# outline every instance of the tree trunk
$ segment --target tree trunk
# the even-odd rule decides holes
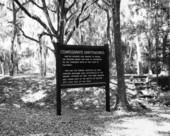
[[[163,55],[162,60],[163,64],[167,63],[166,62],[166,50],[167,42],[168,34],[167,32],[163,38],[162,49],[162,55],[163,53],[162,57]]]
[[[143,73],[142,68],[141,55],[141,51],[140,46],[139,37],[137,36],[135,40],[136,44],[137,52],[137,73],[138,75],[142,75]]]
[[[44,72],[43,67],[44,67],[43,64],[43,60],[42,49],[42,45],[40,43],[40,53],[39,51],[40,55],[40,74],[43,78],[43,70]]]
[[[5,75],[4,68],[4,62],[1,62],[1,71],[3,75]]]
[[[107,19],[107,32],[106,30],[107,36],[107,40],[109,44],[110,45],[111,45],[111,41],[110,30],[110,22],[111,22],[109,14],[109,10],[106,11]]]
[[[47,55],[46,51],[45,50],[44,61],[44,76],[46,76],[47,72],[47,67],[46,65],[47,61],[46,63]]]
[[[126,111],[130,109],[129,103],[128,103],[126,95],[125,86],[124,70],[124,66],[122,50],[121,40],[120,27],[120,4],[121,0],[112,0],[113,8],[114,6],[112,13],[113,11],[113,19],[114,35],[115,51],[116,64],[117,76],[118,92],[118,96],[117,103],[115,109],[118,110],[124,110]]]
[[[149,54],[148,58],[149,56],[148,61],[148,74],[151,75],[152,75],[151,62],[151,48],[152,50],[151,46],[151,42],[149,38],[151,37],[148,38],[148,43],[149,51],[148,50]]]
[[[10,77],[11,76],[15,75],[14,74],[14,37],[11,44],[11,48],[10,59],[9,72]]]
[[[17,61],[16,66],[17,74],[19,74],[19,65]]]
[[[64,25],[65,21],[64,23],[65,15],[65,11],[64,13],[65,7],[65,0],[63,0],[59,2],[59,7],[58,18],[59,16],[58,20],[59,18],[58,22],[59,22],[58,28],[59,32],[59,38],[56,40],[58,40],[56,45],[55,43],[54,42],[54,46],[56,52],[57,48],[56,46],[58,46],[60,43],[61,45],[64,44]],[[57,54],[55,54],[56,66],[56,78],[55,76],[56,80],[56,91],[57,107],[57,115],[61,115],[61,91],[58,87],[57,80]]]
[[[10,63],[9,72],[10,76],[13,76],[14,74],[14,67],[15,69],[14,64],[14,43],[17,31],[16,24],[16,10],[14,1],[12,2],[13,8],[13,34],[11,42],[11,50],[10,59]]]
[[[155,49],[156,53],[156,57],[155,55],[156,59],[155,58],[156,71],[156,80],[158,86],[158,73],[159,75],[158,70],[158,58],[159,60],[158,56],[158,52],[159,38],[159,34],[158,36],[159,31],[158,18],[158,9],[156,9],[155,18],[155,26],[156,26],[155,30],[156,28],[155,33],[155,45],[156,51]],[[157,5],[157,0],[156,3]]]
[[[65,12],[64,14],[65,6],[65,0],[62,0],[60,3],[60,19],[59,23],[60,21],[60,26],[59,39],[59,43],[62,44],[64,43],[64,26]]]

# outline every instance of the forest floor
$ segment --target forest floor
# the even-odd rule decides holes
[[[112,108],[110,113],[105,111],[105,106],[104,89],[100,88],[88,88],[86,89],[82,88],[76,89],[62,90],[62,116],[56,116],[55,97],[55,82],[54,78],[41,78],[37,76],[15,76],[17,77],[0,76],[0,136],[130,136],[170,136],[170,107],[163,108],[163,107],[147,105],[151,110],[146,111],[134,112],[125,112],[115,111],[114,112]],[[113,105],[113,100],[111,100],[111,105]]]

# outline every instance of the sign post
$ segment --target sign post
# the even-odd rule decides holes
[[[106,46],[106,90],[105,88],[106,94],[106,111],[110,112],[110,78],[109,74],[110,76],[109,71],[109,48],[108,44],[104,45]]]
[[[57,62],[56,68],[57,76],[56,86],[57,92],[57,115],[61,115],[61,88],[69,88],[84,87],[101,86],[105,86],[106,92],[106,111],[110,111],[110,102],[109,81],[109,52],[108,45],[102,46],[86,46],[78,45],[80,46],[74,45],[58,45],[56,54]]]

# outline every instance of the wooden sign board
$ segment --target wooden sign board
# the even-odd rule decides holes
[[[58,45],[57,47],[57,51],[56,55],[57,59],[57,110],[58,109],[56,114],[61,115],[61,88],[67,88],[84,87],[101,86],[105,86],[106,88],[106,110],[110,112],[110,105],[109,100],[110,102],[109,93],[109,57],[109,52],[108,45],[102,46],[97,46],[67,45]]]

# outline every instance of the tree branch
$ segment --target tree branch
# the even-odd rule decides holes
[[[66,10],[65,12],[67,15],[67,12],[71,10],[71,8],[75,5],[76,1],[77,0],[74,0],[72,4],[66,9],[64,10]]]
[[[72,30],[72,32],[71,30],[67,37],[65,41],[65,43],[66,45],[68,41],[69,41],[73,34],[76,29],[79,25],[80,24],[87,20],[90,16],[90,13],[89,15],[80,21],[79,20],[78,26],[74,26]],[[80,17],[80,16],[79,15],[79,17]]]
[[[29,3],[29,1],[26,1],[26,2],[21,5],[23,6]],[[16,13],[22,8],[19,7],[16,11]]]
[[[113,5],[109,3],[104,0],[102,0],[106,5],[113,8],[112,6]]]
[[[98,0],[94,0],[92,3],[87,6],[84,10],[85,11],[92,5],[98,2]]]
[[[72,30],[68,35],[65,41],[65,44],[67,44],[70,39],[71,38],[73,34],[76,29],[75,25]]]
[[[25,34],[25,33],[21,28],[17,27],[22,33],[25,38],[26,36],[26,38],[39,44],[40,44],[40,41]],[[54,53],[54,50],[49,47],[44,45],[44,46],[50,50]],[[41,34],[40,33],[40,35],[41,35]],[[42,33],[42,35],[43,35],[43,34]]]
[[[26,1],[26,2],[21,5],[23,6],[29,3],[31,1]],[[20,8],[21,7],[17,8],[15,12],[17,13],[20,9]],[[9,11],[13,11],[11,8],[7,7],[7,8]],[[0,3],[0,6],[6,6],[4,4]]]
[[[66,18],[66,22],[68,22],[68,20],[72,18],[77,12],[76,10],[75,12],[70,15],[70,16]]]
[[[0,3],[0,6],[3,6],[1,7],[6,6],[4,4]],[[11,11],[12,11],[12,9],[8,7],[6,8]]]
[[[53,1],[56,8],[56,10],[53,10],[48,7],[46,8],[50,11],[56,13],[58,12],[59,14],[58,10],[59,6],[59,4],[57,0],[55,1]]]
[[[55,35],[44,32],[43,31],[40,35],[40,37],[44,36],[45,35],[51,37],[49,38],[53,37],[57,37]]]
[[[105,8],[99,4],[97,3],[95,4],[101,9],[107,12],[109,9]]]
[[[80,21],[80,23],[82,23],[88,19],[89,19],[90,15],[89,13],[89,15]]]
[[[30,0],[31,3],[35,5],[39,8],[43,10],[43,7],[39,6],[37,3],[32,0]]]
[[[37,43],[39,43],[39,41],[38,40],[31,37],[25,34],[25,33],[21,28],[17,27],[22,33],[24,37],[26,37],[28,39]]]
[[[52,34],[50,29],[48,27],[39,17],[35,15],[31,15],[26,8],[22,6],[22,5],[18,0],[14,0],[15,2],[25,13],[27,15],[31,18],[38,22],[39,24],[43,26],[46,31],[50,34]]]
[[[43,6],[43,10],[47,19],[49,25],[53,33],[57,35],[58,32],[56,31],[53,25],[48,12],[45,0],[42,0]]]
[[[58,10],[53,10],[48,7],[47,8],[48,10],[54,13],[58,12],[56,11]]]
[[[72,30],[71,29],[70,33],[67,28],[66,31],[67,32],[69,32],[68,35],[65,41],[66,44],[68,41],[69,41],[73,34],[76,29],[76,27],[77,29],[79,25],[88,19],[89,19],[90,15],[90,14],[86,17],[81,20],[80,21],[81,16],[83,13],[85,11],[93,4],[97,2],[99,0],[94,0],[96,1],[93,1],[90,5],[86,6],[87,5],[87,1],[83,3],[82,8],[81,6],[81,11],[78,15],[75,21],[75,25]],[[74,13],[67,18],[68,19],[72,17],[73,15],[77,13],[76,11],[75,13]]]

